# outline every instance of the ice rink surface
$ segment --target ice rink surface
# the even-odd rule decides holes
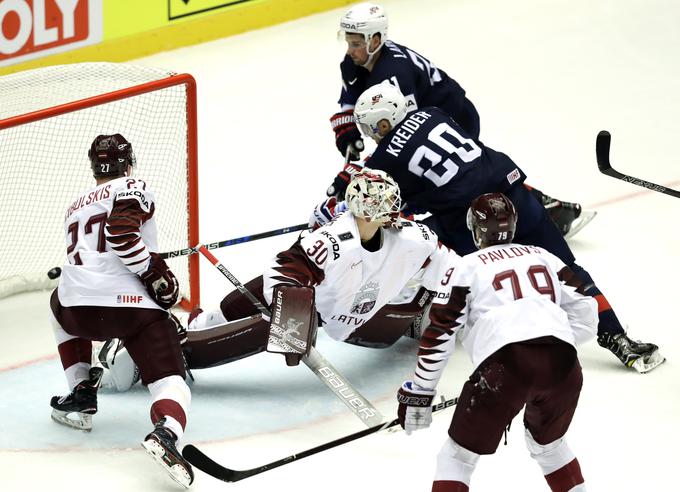
[[[593,341],[580,349],[585,381],[580,403],[568,437],[580,461],[589,491],[623,490],[675,491],[680,427],[680,383],[677,366],[680,349],[677,312],[680,201],[602,176],[595,165],[595,136],[601,128],[612,131],[612,165],[620,171],[671,187],[680,188],[680,159],[673,150],[678,139],[680,106],[680,3],[670,0],[479,0],[386,0],[392,39],[420,52],[464,86],[481,115],[483,142],[510,155],[528,173],[529,183],[559,198],[579,202],[600,212],[594,221],[571,241],[579,263],[590,271],[633,336],[659,345],[668,362],[645,376],[626,369]],[[335,41],[335,33],[343,8],[278,26],[142,59],[137,62],[193,74],[198,82],[201,241],[210,242],[304,222],[341,165],[328,119],[336,110],[343,45]],[[47,292],[35,292],[0,300],[0,466],[3,491],[33,490],[166,491],[179,490],[142,451],[139,442],[150,429],[147,392],[140,387],[126,394],[103,393],[91,435],[56,426],[49,418],[49,397],[67,391],[47,318]],[[263,354],[216,369],[197,371],[186,439],[231,468],[252,468],[363,428],[304,367],[287,368],[279,356]],[[235,484],[224,484],[198,471],[193,490],[344,492],[350,490],[429,491],[437,453],[445,437],[452,410],[437,415],[431,428],[408,437],[402,432],[377,434]],[[391,419],[395,415],[395,389],[413,370],[415,343],[407,339],[384,351],[345,346],[320,337],[318,349]],[[536,464],[528,457],[519,416],[495,455],[482,458],[473,477],[473,491],[543,491],[548,489]],[[215,251],[217,255],[243,282],[261,271],[264,260],[293,241],[293,235]],[[471,367],[461,349],[452,358],[439,389],[446,397],[456,396]],[[213,307],[231,287],[207,261],[202,267],[203,307]]]

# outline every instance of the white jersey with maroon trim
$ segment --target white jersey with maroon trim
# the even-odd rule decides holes
[[[373,316],[378,310],[397,296],[413,277],[419,275],[420,284],[429,290],[437,291],[445,272],[451,268],[459,257],[452,251],[438,243],[437,236],[426,226],[405,219],[403,229],[381,229],[382,243],[378,251],[370,252],[362,247],[358,228],[354,216],[348,211],[337,216],[334,220],[303,238],[290,249],[279,254],[264,273],[264,294],[266,301],[271,304],[273,286],[283,283],[291,283],[315,287],[316,308],[322,319],[327,333],[336,340],[343,340]]]
[[[96,186],[79,196],[67,210],[65,218],[65,236],[67,252],[67,262],[63,267],[58,289],[59,300],[63,306],[90,306],[135,307],[161,309],[149,296],[138,275],[148,269],[149,253],[157,251],[157,231],[154,216],[154,196],[144,181],[126,177],[121,177]]]
[[[431,389],[435,387],[448,358],[453,351],[456,335],[471,359],[475,368],[490,355],[507,344],[547,336],[553,336],[575,346],[595,336],[598,322],[597,304],[594,298],[582,294],[582,283],[560,259],[541,248],[516,244],[494,245],[464,256],[459,262],[447,283],[451,291],[448,297],[435,299],[430,312],[431,326],[424,331],[419,352],[419,360],[414,381],[422,387]]]

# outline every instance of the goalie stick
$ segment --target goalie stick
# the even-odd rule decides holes
[[[598,167],[601,173],[614,178],[654,191],[680,198],[680,191],[669,188],[647,181],[624,174],[611,167],[609,156],[610,152],[611,136],[609,132],[603,130],[597,135],[596,144],[596,155]]]
[[[182,451],[183,457],[197,468],[217,479],[227,482],[236,482],[298,460],[333,448],[369,435],[395,426],[399,424],[398,418],[383,424],[374,426],[315,447],[257,467],[245,470],[236,470],[224,467],[213,460],[193,445],[186,445]],[[432,406],[432,412],[437,412],[453,406],[457,404],[458,398],[449,399]]]
[[[303,356],[302,360],[327,387],[368,427],[377,425],[384,421],[383,415],[364,397],[315,349],[312,345],[308,354]],[[195,248],[204,256],[266,317],[270,318],[270,311],[203,245],[199,245]]]

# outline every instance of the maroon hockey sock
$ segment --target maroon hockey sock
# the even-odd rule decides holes
[[[58,345],[58,350],[62,364],[63,369],[65,370],[77,363],[83,363],[90,364],[92,356],[92,342],[81,338],[73,338]]]
[[[578,461],[575,457],[573,460],[557,470],[545,476],[547,482],[553,492],[566,492],[575,486],[584,483],[584,479]]]
[[[171,417],[181,424],[182,430],[186,428],[186,413],[180,404],[176,401],[169,399],[163,399],[156,401],[152,404],[150,414],[152,422],[155,426],[163,417]]]
[[[469,487],[465,483],[457,481],[433,481],[432,492],[469,492]]]

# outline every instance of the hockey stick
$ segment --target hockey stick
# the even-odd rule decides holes
[[[609,157],[610,152],[611,136],[609,132],[603,130],[597,135],[596,144],[596,155],[599,171],[608,176],[654,191],[680,198],[680,191],[669,188],[650,182],[621,173],[612,168]]]
[[[383,415],[364,397],[315,349],[312,345],[308,354],[303,356],[302,360],[327,387],[368,427],[377,425],[384,421]],[[199,245],[195,248],[212,263],[264,316],[270,317],[270,311],[203,245]]]
[[[227,482],[236,482],[301,459],[333,448],[369,435],[398,425],[398,418],[389,422],[374,426],[301,452],[286,457],[255,468],[244,470],[235,470],[224,467],[216,462],[192,445],[186,445],[182,451],[183,457],[197,468],[217,479]],[[431,408],[435,412],[457,405],[458,398],[443,401]]]
[[[210,250],[234,245],[289,233],[308,229],[309,225],[305,223],[264,232],[216,242],[205,244],[205,247]],[[165,259],[195,254],[198,250],[195,248],[186,248],[178,250],[160,253],[161,258]],[[48,271],[47,276],[51,279],[57,279],[61,274],[61,267],[54,267]]]
[[[230,246],[237,244],[253,241],[265,238],[272,237],[306,229],[309,227],[307,223],[296,225],[245,236],[235,238],[206,244],[204,246],[209,250]],[[197,248],[185,248],[183,249],[161,253],[160,256],[164,259],[180,256],[184,256],[193,254],[197,252]]]

